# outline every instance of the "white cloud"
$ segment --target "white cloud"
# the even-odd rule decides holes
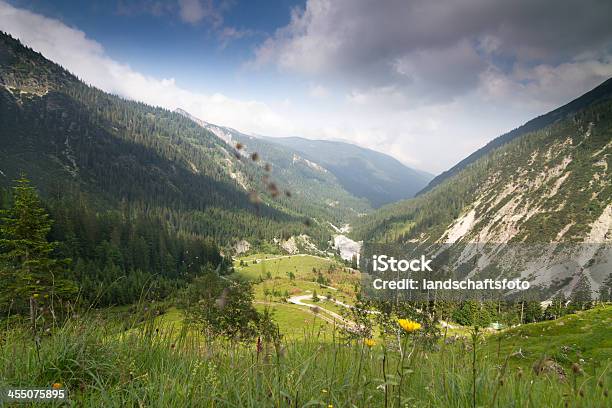
[[[116,61],[106,55],[103,47],[98,43],[90,39],[81,31],[67,26],[61,22],[25,10],[19,9],[0,1],[0,28],[9,33],[53,61],[58,63],[88,83],[109,92],[157,106],[173,110],[180,107],[199,117],[208,121],[263,134],[293,131],[292,123],[274,111],[267,104],[254,100],[239,100],[230,98],[220,93],[209,95],[182,89],[176,85],[174,78],[158,79],[133,70],[130,66]]]
[[[257,34],[257,32],[253,30],[245,29],[240,29],[233,27],[229,26],[225,26],[217,32],[217,36],[220,42],[220,48],[222,49],[226,47],[230,42],[253,36]]]
[[[320,110],[310,119],[322,124],[320,129],[303,131],[314,137],[331,137],[352,140],[374,149],[387,152],[407,163],[433,171],[445,170],[493,138],[586,92],[612,76],[612,29],[609,20],[612,10],[612,2],[588,0],[581,5],[572,0],[518,0],[510,2],[483,0],[414,0],[379,2],[364,0],[307,0],[304,7],[292,9],[290,22],[279,29],[258,47],[250,64],[256,67],[272,66],[282,73],[296,74],[316,83],[334,83],[336,89],[345,92],[344,106],[339,104],[330,116]]]
[[[372,111],[384,111],[401,109],[408,105],[408,99],[399,87],[395,85],[390,85],[388,86],[374,87],[366,89],[359,89],[361,88],[352,89],[347,96],[347,101],[352,104],[361,106],[371,110]]]
[[[220,26],[223,22],[223,16],[220,8],[216,6],[213,0],[178,0],[179,12],[179,16],[183,21],[191,24],[195,24],[205,19],[211,23],[215,27]]]
[[[310,96],[317,99],[324,99],[330,96],[330,93],[328,89],[322,85],[319,84],[315,85],[314,84],[309,87],[309,96]]]
[[[172,1],[166,0],[117,0],[116,9],[117,14],[123,16],[133,16],[145,14],[160,17],[169,15],[176,16],[183,22],[194,25],[206,20],[212,28],[217,29],[223,25],[223,13],[228,9],[231,4],[226,0],[176,0]]]
[[[203,8],[199,0],[178,0],[179,7],[179,11],[181,19],[186,22],[194,24],[200,21],[204,17],[205,13]]]
[[[597,60],[574,60],[556,65],[546,64],[540,64],[530,67],[517,65],[511,72],[505,73],[492,66],[481,74],[478,91],[484,101],[506,101],[507,105],[522,106],[529,105],[533,109],[544,111],[555,108],[561,104],[568,102],[608,78],[612,77],[612,57],[608,56]]]
[[[518,0],[510,2],[499,2],[487,0],[414,0],[383,2],[364,0],[307,0],[305,6],[293,9],[289,24],[279,29],[256,49],[253,65],[275,64],[281,71],[290,71],[321,80],[347,81],[354,92],[361,94],[392,89],[394,94],[402,93],[407,107],[428,103],[448,102],[475,90],[493,67],[498,73],[507,75],[513,87],[519,89],[522,83],[507,73],[515,66],[548,66],[562,74],[562,64],[588,59],[593,65],[598,62],[610,66],[609,56],[612,49],[612,33],[609,17],[612,13],[612,1],[586,0],[583,5],[571,0]],[[583,82],[592,86],[606,79],[607,68],[583,73]],[[396,104],[399,98],[393,98],[392,105]]]
[[[263,89],[260,98],[267,101],[233,99],[219,93],[206,94],[181,88],[173,78],[159,79],[144,74],[108,56],[103,47],[79,30],[52,19],[10,6],[0,0],[0,27],[97,87],[129,98],[172,109],[180,107],[205,120],[251,133],[274,136],[300,136],[319,139],[342,139],[392,155],[408,165],[434,172],[445,170],[493,138],[584,93],[612,75],[612,61],[609,47],[612,31],[606,24],[606,4],[599,3],[568,16],[561,6],[550,8],[544,0],[523,0],[495,3],[483,0],[414,1],[376,2],[357,0],[308,0],[305,8],[293,10],[290,23],[261,44],[251,64],[262,67],[271,64],[281,71],[279,84],[288,83],[288,88]],[[213,1],[202,0],[197,2],[183,2],[184,19],[189,23],[221,21],[214,31],[222,42],[244,37],[250,33],[222,25],[222,3],[216,5],[218,17],[207,8]],[[249,76],[249,69],[240,73]]]

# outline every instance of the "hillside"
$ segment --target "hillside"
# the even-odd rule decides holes
[[[612,358],[612,340],[608,334],[608,329],[612,323],[612,306],[608,305],[574,314],[570,314],[556,320],[527,324],[505,330],[490,337],[487,346],[491,352],[497,351],[499,345],[500,355],[512,355],[511,363],[518,365],[533,364],[545,358],[552,359],[568,368],[572,362],[583,360],[589,366],[608,361]]]
[[[385,154],[344,142],[323,140],[313,140],[295,137],[285,138],[265,138],[268,142],[287,147],[297,152],[302,158],[316,163],[333,174],[344,189],[354,196],[367,199],[374,208],[400,200],[412,197],[434,177],[428,173],[410,168],[404,165],[397,160]]]
[[[433,176],[428,173],[409,168],[390,156],[385,154],[344,142],[321,140],[313,140],[296,137],[288,137],[282,138],[246,135],[234,129],[209,123],[196,117],[181,109],[175,110],[207,129],[229,144],[241,143],[244,147],[244,154],[256,152],[275,167],[277,176],[286,183],[297,187],[300,193],[307,195],[309,199],[328,207],[336,208],[348,217],[354,216],[367,210],[371,207],[376,207],[414,196]]]
[[[609,79],[594,89],[566,104],[546,114],[540,116],[511,131],[496,138],[464,159],[448,170],[434,177],[425,188],[417,193],[422,194],[432,189],[487,154],[492,151],[528,133],[540,130],[598,101],[603,100],[610,99],[612,92],[612,79]]]
[[[355,217],[371,210],[371,204],[365,199],[360,199],[344,189],[334,174],[316,163],[302,157],[299,152],[287,147],[273,143],[269,139],[250,136],[230,128],[210,124],[180,109],[175,111],[189,118],[215,135],[220,139],[232,146],[239,143],[243,146],[239,152],[247,161],[254,152],[261,159],[257,162],[264,167],[266,162],[271,165],[271,174],[280,185],[291,186],[291,193],[299,198],[302,206],[307,206],[311,212],[337,225],[343,224]]]
[[[211,133],[180,114],[117,97],[87,85],[65,70],[7,35],[0,33],[0,187],[9,187],[21,173],[25,173],[47,198],[73,196],[84,197],[95,208],[103,210],[127,207],[138,213],[157,214],[175,229],[190,234],[211,237],[221,244],[226,244],[235,239],[265,240],[307,232],[323,244],[327,239],[326,227],[304,225],[304,218],[321,214],[300,205],[300,195],[293,198],[281,194],[288,186],[275,185],[273,189],[265,178],[266,170],[245,158],[236,157],[234,149]]]
[[[584,273],[594,293],[609,273],[610,245],[612,238],[612,184],[610,174],[612,159],[612,82],[608,81],[579,100],[592,102],[578,110],[558,110],[558,121],[538,130],[529,132],[489,152],[431,190],[413,199],[390,205],[360,220],[353,233],[360,239],[379,241],[433,243],[460,248],[462,263],[473,259],[476,243],[489,245],[494,259],[505,259],[498,247],[504,245],[511,260],[502,272],[490,270],[491,259],[468,269],[463,276],[493,273],[497,276],[521,276],[555,291],[562,289],[568,294]],[[517,264],[521,254],[535,244],[540,252],[527,258],[535,263]]]
[[[109,318],[102,313],[79,320],[72,320],[55,331],[53,336],[43,336],[38,349],[23,329],[9,327],[5,335],[8,340],[0,344],[0,369],[7,374],[0,379],[0,385],[6,388],[32,383],[43,384],[59,383],[66,390],[71,403],[78,406],[217,406],[227,404],[250,407],[273,406],[394,406],[404,401],[413,405],[433,407],[461,407],[474,406],[609,407],[610,374],[610,342],[606,332],[611,315],[610,306],[549,322],[524,325],[475,342],[461,336],[450,336],[436,351],[420,342],[417,357],[405,362],[406,368],[400,369],[403,360],[397,350],[397,342],[393,336],[378,340],[369,348],[355,341],[342,341],[337,327],[325,330],[319,326],[320,318],[293,311],[286,314],[294,325],[310,323],[297,338],[285,339],[276,343],[233,343],[187,330],[178,322],[163,322],[144,311],[124,313],[123,320]],[[409,380],[399,384],[405,375]]]

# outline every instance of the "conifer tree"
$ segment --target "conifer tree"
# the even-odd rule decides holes
[[[48,307],[53,313],[54,300],[68,298],[76,292],[76,285],[64,277],[62,272],[69,259],[55,259],[52,254],[57,243],[48,241],[47,237],[51,229],[52,221],[44,208],[36,191],[30,184],[29,180],[22,176],[13,189],[13,204],[11,208],[0,212],[0,304],[5,306],[12,305],[14,311],[23,312],[29,308],[31,315],[33,307]]]
[[[599,290],[599,300],[602,302],[611,302],[612,300],[612,273],[610,273],[607,277],[602,283]]]
[[[585,274],[581,272],[577,282],[572,291],[570,296],[572,309],[576,310],[579,309],[589,309],[592,299],[592,291],[591,286],[589,280]]]

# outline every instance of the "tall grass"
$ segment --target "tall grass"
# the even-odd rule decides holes
[[[409,368],[402,372],[403,380],[399,388],[400,377],[395,369],[400,361],[399,352],[392,342],[379,344],[369,349],[360,343],[344,344],[335,332],[331,341],[322,341],[314,330],[299,338],[277,344],[239,344],[202,336],[184,327],[156,326],[153,319],[125,330],[123,322],[94,317],[84,317],[69,322],[41,341],[39,354],[29,331],[15,328],[2,332],[0,351],[0,387],[46,387],[59,381],[67,390],[73,406],[96,407],[150,406],[155,407],[293,407],[319,406],[328,407],[382,407],[386,406],[449,407],[489,406],[507,407],[609,406],[611,400],[605,394],[612,384],[608,366],[568,374],[564,379],[555,373],[537,375],[530,367],[508,367],[507,358],[498,358],[496,353],[463,341],[443,346],[440,351],[427,351],[419,346],[412,357]]]

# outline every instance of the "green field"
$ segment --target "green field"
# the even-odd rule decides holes
[[[246,407],[290,406],[307,407],[375,407],[390,406],[445,407],[489,406],[500,407],[609,407],[612,382],[609,342],[612,305],[564,317],[554,322],[527,325],[505,331],[498,354],[498,335],[486,335],[475,340],[460,338],[454,342],[431,348],[423,346],[418,333],[405,337],[402,347],[413,352],[402,361],[394,338],[381,339],[370,349],[359,342],[342,342],[338,332],[320,334],[315,319],[310,331],[276,344],[235,343],[190,332],[171,331],[165,323],[175,323],[177,316],[173,310],[162,319],[146,320],[127,330],[114,318],[83,316],[71,320],[37,342],[27,330],[17,327],[4,329],[0,344],[0,387],[48,386],[57,382],[67,390],[72,406],[89,407],[157,406]],[[534,361],[547,356],[555,358],[553,371],[535,371]],[[298,319],[310,319],[288,308],[277,317],[290,325]],[[580,350],[580,355],[568,354],[566,360],[550,353],[563,344]],[[528,358],[516,358],[512,366],[504,363],[519,350],[528,354]],[[326,335],[332,340],[321,341]]]
[[[590,310],[567,315],[557,320],[523,325],[495,332],[487,329],[473,338],[468,327],[456,326],[430,345],[423,332],[405,333],[392,321],[398,333],[385,336],[375,333],[375,345],[367,348],[363,338],[348,339],[340,324],[333,324],[323,309],[338,313],[344,308],[323,298],[328,293],[350,305],[355,298],[352,292],[326,288],[315,282],[312,268],[323,269],[333,288],[345,278],[359,279],[334,261],[308,256],[267,259],[256,255],[249,265],[237,268],[236,273],[254,283],[254,307],[261,312],[267,309],[283,334],[280,340],[258,343],[257,339],[241,342],[208,335],[199,326],[186,326],[183,313],[171,301],[98,310],[73,318],[40,339],[34,339],[27,326],[5,327],[0,334],[0,388],[59,383],[68,390],[72,406],[95,407],[154,406],[249,407],[405,407],[558,407],[601,407],[610,405],[609,391],[612,385],[612,305],[598,306]],[[274,291],[306,296],[300,302],[319,307],[316,311],[307,306],[289,303]],[[321,300],[315,303],[310,296],[316,290]],[[292,268],[296,277],[291,280],[285,271]]]
[[[303,307],[291,304],[285,304],[274,303],[270,304],[255,304],[257,310],[262,311],[266,308],[271,311],[273,318],[278,325],[285,339],[300,339],[309,336],[314,336],[319,338],[323,341],[329,340],[331,334],[333,330],[333,325],[323,319],[318,315],[312,313]]]
[[[251,256],[240,258],[233,264],[239,274],[244,277],[252,280],[263,279],[269,274],[274,278],[287,278],[289,272],[294,272],[296,279],[303,280],[310,280],[314,277],[313,269],[327,271],[330,267],[335,268],[341,267],[339,263],[331,259],[320,258],[316,256],[299,254],[282,256],[265,254],[256,254]],[[240,266],[240,261],[246,262],[247,266]]]
[[[318,297],[322,299],[316,306],[341,314],[343,307],[331,302],[324,301],[324,297],[330,295],[345,303],[350,304],[354,301],[354,284],[359,278],[358,272],[353,271],[335,260],[309,255],[300,255],[282,256],[267,254],[256,254],[240,258],[234,262],[235,274],[253,282],[256,306],[260,310],[267,306],[271,311],[283,334],[291,338],[301,335],[305,332],[312,332],[313,317],[322,335],[327,334],[332,330],[334,325],[329,316],[322,310],[319,317],[315,317],[307,306],[300,306],[287,303],[287,299],[293,296],[310,295],[316,292]],[[324,286],[316,282],[320,272],[326,282]],[[315,304],[310,298],[303,303]]]
[[[500,344],[500,354],[505,356],[521,351],[510,359],[514,363],[533,363],[542,358],[550,358],[559,363],[567,365],[579,361],[592,367],[604,365],[612,359],[612,307],[608,306],[568,315],[558,320],[529,324],[503,331],[490,337],[488,344],[490,351],[496,351]]]
[[[321,293],[319,292],[318,296],[320,300],[316,302],[311,299],[307,299],[302,302],[332,311],[341,315],[345,310],[346,308],[333,302],[334,301],[329,301],[323,297]]]

